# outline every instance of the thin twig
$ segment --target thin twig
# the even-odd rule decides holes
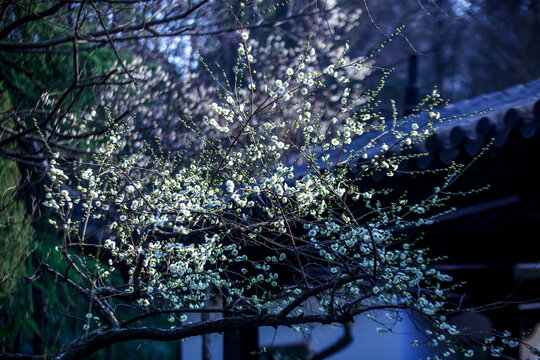
[[[136,80],[135,79],[128,70],[125,65],[117,50],[115,45],[103,20],[100,12],[91,0],[90,1],[90,3],[93,8],[98,16],[99,21],[105,32],[107,38],[109,42],[110,43],[114,53],[118,60],[121,66],[129,78],[131,79],[135,86],[138,91],[138,85]]]

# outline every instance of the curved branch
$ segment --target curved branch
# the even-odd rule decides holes
[[[101,37],[113,34],[144,30],[148,27],[170,23],[185,18],[208,2],[210,0],[203,0],[188,9],[184,12],[175,16],[166,17],[162,19],[145,22],[130,26],[126,25],[116,27],[108,30],[97,31],[87,34],[79,34],[79,38],[81,39]],[[45,48],[74,41],[75,35],[69,35],[67,36],[60,37],[53,39],[35,42],[16,43],[14,42],[0,42],[0,50],[28,49]],[[107,40],[103,39],[102,41],[106,42]]]
[[[254,315],[252,316],[242,316],[230,317],[192,324],[183,325],[177,328],[169,329],[152,328],[148,327],[130,328],[102,328],[86,333],[71,343],[65,346],[54,358],[56,360],[73,360],[83,358],[99,350],[116,343],[133,340],[143,340],[166,341],[177,340],[189,337],[213,333],[223,332],[229,330],[237,330],[251,328],[261,326],[291,326],[297,324],[315,323],[328,324],[335,322],[341,322],[341,319],[327,315],[322,315],[300,316],[281,318],[274,315]]]
[[[35,13],[21,18],[4,27],[0,32],[0,39],[1,39],[9,35],[9,33],[18,27],[26,23],[41,19],[47,16],[55,13],[63,6],[69,2],[65,0],[63,0],[45,10],[39,13]]]
[[[53,359],[58,360],[73,360],[83,358],[110,345],[126,341],[137,340],[171,341],[196,336],[233,330],[238,330],[264,326],[276,327],[281,326],[289,326],[312,323],[325,324],[350,322],[355,315],[365,312],[382,309],[410,309],[409,305],[380,305],[363,308],[357,311],[346,314],[338,315],[321,314],[317,315],[305,315],[282,317],[278,315],[265,314],[241,316],[235,316],[184,325],[170,329],[164,329],[148,327],[129,328],[121,327],[104,327],[86,333],[63,348]]]
[[[339,338],[336,342],[315,355],[311,360],[322,360],[340,351],[352,342],[353,339],[351,333],[351,323],[345,323],[344,326],[344,332],[341,338]]]

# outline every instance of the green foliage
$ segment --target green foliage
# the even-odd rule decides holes
[[[35,331],[35,323],[31,317],[31,312],[27,306],[28,302],[28,288],[22,284],[22,276],[32,271],[28,260],[36,248],[33,229],[23,201],[17,197],[17,191],[20,174],[16,163],[8,160],[0,159],[0,256],[1,260],[0,265],[0,337],[11,342],[20,330],[27,334]]]
[[[36,184],[30,184],[28,179],[23,177],[18,165],[15,161],[0,158],[0,320],[0,348],[5,348],[11,346],[17,341],[20,345],[31,342],[36,336],[43,337],[43,330],[39,327],[36,314],[36,300],[43,300],[46,305],[42,310],[47,312],[47,308],[64,308],[74,304],[70,297],[65,298],[61,292],[57,293],[56,281],[47,277],[38,279],[34,273],[36,266],[45,261],[65,270],[65,266],[59,266],[60,258],[57,253],[52,251],[58,242],[58,238],[44,219],[40,219],[32,213],[36,209],[27,207],[26,201],[32,202],[27,193],[34,191]],[[5,90],[0,93],[0,113],[6,113],[12,110],[12,103],[4,86],[5,82],[0,82],[0,89]],[[3,125],[11,125],[13,121],[5,121]],[[12,145],[7,148],[12,150],[16,147]],[[48,334],[54,339],[54,332]],[[61,317],[56,320],[62,321]]]
[[[10,294],[14,286],[14,279],[20,276],[25,272],[25,261],[34,250],[34,236],[24,204],[24,202],[17,198],[17,185],[20,175],[16,163],[4,159],[0,159],[0,210],[0,252],[0,256],[3,260],[0,264],[0,296],[6,296]]]

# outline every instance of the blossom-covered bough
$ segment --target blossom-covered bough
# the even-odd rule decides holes
[[[389,321],[386,328],[408,316],[430,322],[429,329],[421,328],[414,344],[427,343],[441,348],[437,358],[460,352],[470,358],[479,347],[493,356],[501,356],[505,346],[515,347],[519,343],[507,333],[493,333],[480,345],[445,319],[455,310],[446,294],[454,289],[451,278],[433,268],[427,249],[419,248],[407,230],[437,219],[450,195],[447,189],[463,167],[456,165],[440,170],[442,183],[423,199],[413,199],[386,189],[366,191],[361,184],[377,172],[392,176],[400,171],[400,163],[418,155],[406,151],[429,135],[442,120],[434,108],[443,102],[435,91],[419,105],[419,112],[404,120],[386,119],[376,111],[378,89],[367,91],[355,85],[355,72],[368,73],[373,65],[371,56],[349,60],[347,43],[331,61],[321,66],[316,49],[309,44],[283,73],[267,73],[257,66],[256,52],[246,31],[241,33],[233,79],[216,80],[216,101],[208,103],[207,114],[201,119],[182,119],[192,129],[197,151],[163,155],[150,145],[135,154],[125,150],[130,130],[129,124],[112,126],[93,157],[84,161],[71,178],[55,159],[50,162],[47,206],[54,208],[58,216],[52,223],[62,231],[63,243],[57,248],[68,268],[62,271],[44,263],[41,268],[80,293],[88,302],[87,320],[79,336],[53,356],[58,359],[76,359],[118,342],[140,339],[171,340],[235,329],[265,326],[290,326],[299,331],[309,331],[311,324],[348,323],[361,314],[373,319],[381,311]],[[186,322],[189,313],[216,313],[222,316],[194,323]],[[155,326],[140,325],[150,318]]]

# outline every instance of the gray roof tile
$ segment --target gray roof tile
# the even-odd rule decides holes
[[[415,152],[428,152],[430,156],[419,158],[416,162],[419,167],[424,168],[428,167],[434,158],[438,158],[444,163],[448,163],[456,158],[461,152],[465,152],[470,156],[475,156],[494,137],[497,148],[504,145],[513,129],[519,127],[521,135],[525,138],[532,138],[540,129],[540,79],[488,94],[483,94],[476,97],[448,105],[440,109],[441,117],[445,121],[437,125],[434,135],[413,146]],[[423,125],[430,120],[426,112],[405,118],[398,122],[397,128],[404,131],[409,131],[413,122]],[[348,153],[360,150],[381,133],[369,133],[358,137],[345,147]],[[368,155],[372,156],[380,152],[380,147],[383,143],[392,144],[396,143],[395,137],[388,133],[382,135],[377,142],[378,146],[369,149]],[[330,163],[337,161],[339,151],[334,151],[330,157]],[[306,169],[305,165],[298,167],[297,172],[298,176],[305,174]]]

